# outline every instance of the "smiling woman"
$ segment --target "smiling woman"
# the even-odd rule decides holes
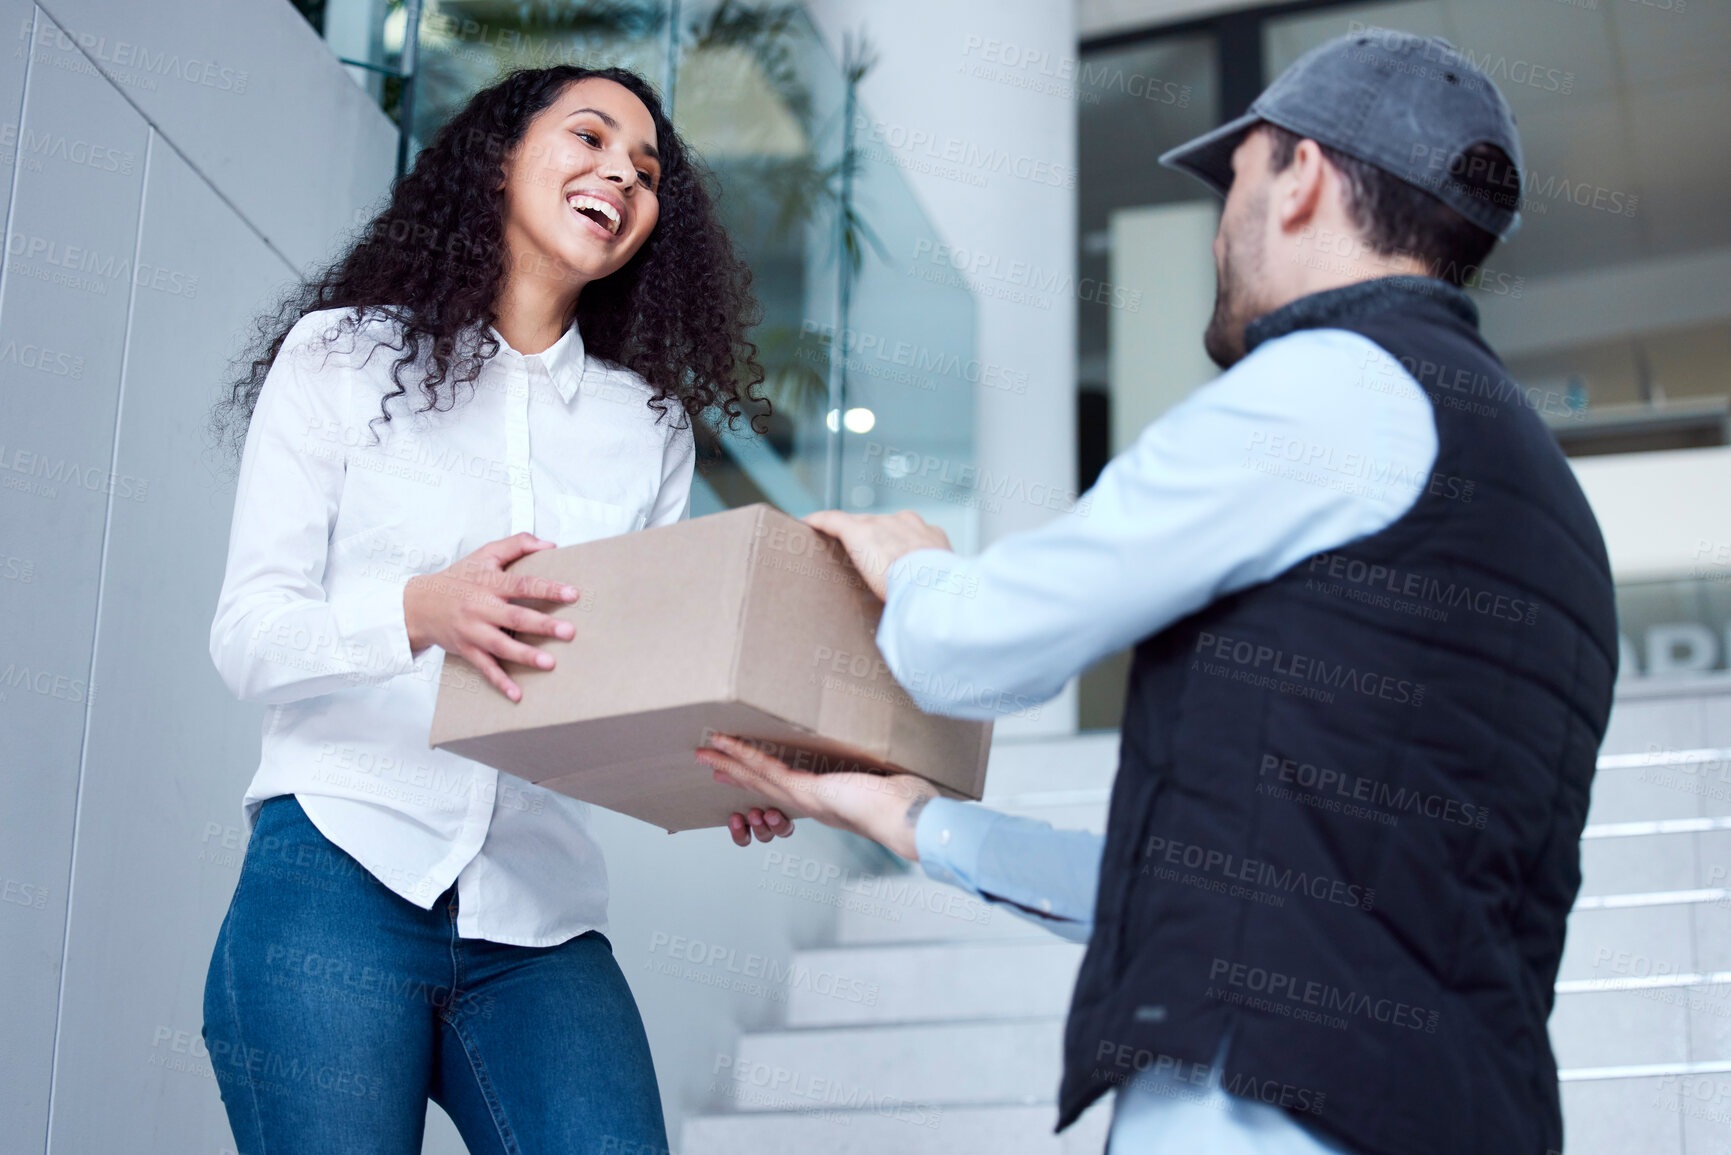
[[[763,375],[744,333],[755,315],[746,272],[714,216],[703,171],[669,124],[653,89],[631,72],[560,67],[515,73],[474,97],[435,137],[352,248],[264,321],[251,361],[217,416],[243,444],[227,568],[211,634],[212,659],[236,696],[269,704],[260,764],[244,797],[252,838],[206,977],[205,1036],[239,1151],[419,1152],[428,1098],[443,1105],[473,1152],[590,1150],[602,1135],[625,1151],[665,1151],[665,1127],[643,1024],[606,938],[607,876],[585,804],[427,744],[445,652],[463,655],[488,681],[474,690],[521,698],[505,664],[554,665],[525,635],[573,638],[575,628],[520,601],[575,601],[578,591],[507,572],[527,552],[673,523],[688,515],[697,415],[743,416]],[[353,1077],[308,1083],[281,1070],[349,1072]]]
[[[582,285],[614,274],[638,251],[657,226],[662,165],[657,145],[660,132],[647,104],[615,78],[597,75],[567,83],[556,100],[530,123],[521,141],[507,154],[503,179],[504,245],[514,274],[505,285],[512,298],[500,312],[525,331],[500,330],[515,348],[542,348],[556,340]],[[547,305],[530,316],[508,306],[543,300]]]
[[[265,377],[294,323],[315,310],[348,308],[342,328],[352,332],[364,313],[388,317],[401,327],[402,343],[391,372],[398,389],[380,404],[380,420],[392,420],[388,402],[416,387],[424,408],[447,407],[500,346],[483,329],[510,315],[513,286],[557,281],[567,286],[587,352],[632,370],[650,384],[658,412],[677,406],[693,417],[711,408],[732,421],[761,405],[754,392],[764,373],[745,334],[757,316],[749,272],[716,219],[708,173],[674,130],[652,86],[628,70],[560,67],[517,71],[474,97],[437,132],[409,172],[394,182],[391,200],[340,259],[296,289],[261,323],[243,372],[215,419],[216,430],[239,449]],[[581,232],[570,227],[578,195],[598,199],[622,218],[603,246],[600,224]],[[508,341],[527,336],[501,328]],[[426,372],[413,369],[424,354]]]

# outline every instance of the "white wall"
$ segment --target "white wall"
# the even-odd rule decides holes
[[[204,642],[222,571],[231,496],[219,462],[205,451],[204,423],[238,334],[277,287],[323,255],[361,206],[387,187],[395,135],[289,4],[265,0],[137,5],[124,0],[0,0],[0,22],[11,47],[0,54],[0,148],[5,164],[6,243],[0,274],[0,777],[0,991],[0,1146],[15,1152],[108,1150],[219,1151],[230,1145],[213,1084],[194,1058],[205,964],[233,883],[239,795],[257,760],[259,712],[232,703],[210,666]]]
[[[1571,463],[1597,517],[1606,540],[1614,575],[1618,581],[1710,575],[1722,581],[1731,573],[1731,447],[1575,458]]]

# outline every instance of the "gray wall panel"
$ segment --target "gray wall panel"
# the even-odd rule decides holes
[[[208,659],[207,638],[223,572],[233,494],[205,442],[205,424],[239,335],[292,271],[275,257],[160,137],[152,147],[140,246],[141,264],[187,270],[198,278],[195,295],[140,291],[133,313],[118,427],[118,469],[151,480],[151,501],[116,504],[111,519],[95,651],[95,679],[103,691],[92,707],[81,796],[50,1146],[63,1151],[216,1152],[230,1140],[207,1055],[199,1039],[203,977],[243,852],[239,797],[257,762],[261,709],[234,703]],[[114,971],[117,958],[125,958],[125,982]]]
[[[6,795],[29,803],[0,807],[0,875],[43,890],[41,906],[3,905],[7,949],[0,952],[0,1032],[11,1044],[0,1051],[0,1116],[39,1140],[45,1129],[49,1071],[42,1059],[51,1049],[55,1020],[79,754],[90,692],[90,657],[104,521],[111,485],[119,501],[149,497],[137,479],[111,475],[114,412],[121,370],[143,168],[110,172],[60,156],[46,156],[39,169],[20,171],[0,295],[0,519],[5,528],[8,553],[31,562],[32,582],[0,582],[0,728],[7,736],[0,780]],[[147,127],[105,81],[90,70],[34,67],[25,96],[22,133],[85,141],[144,157]]]
[[[179,0],[145,3],[110,0],[50,0],[43,6],[74,34],[71,40],[38,45],[38,53],[68,54],[82,49],[223,194],[232,200],[249,223],[300,268],[326,257],[337,238],[354,226],[353,210],[383,193],[395,169],[396,128],[350,78],[318,35],[288,2],[238,3],[233,0]]]
[[[257,760],[259,710],[230,701],[205,653],[233,507],[230,466],[207,446],[206,418],[236,343],[294,268],[324,257],[389,184],[394,132],[290,6],[278,0],[189,3],[67,0],[50,6],[72,29],[20,0],[1,0],[0,211],[10,215],[0,279],[0,789],[0,1130],[0,1151],[233,1152],[199,1033],[203,972],[242,854],[239,796]]]
[[[21,150],[25,156],[25,170],[34,171],[41,165],[43,151],[53,149],[56,143],[33,138],[20,150],[20,120],[34,6],[26,0],[0,0],[0,220],[10,205],[14,165]]]

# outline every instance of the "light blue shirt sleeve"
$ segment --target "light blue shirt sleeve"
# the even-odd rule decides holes
[[[1419,384],[1384,349],[1359,334],[1321,328],[1272,340],[1147,427],[1132,447],[1112,460],[1074,510],[1033,531],[1007,536],[970,559],[942,550],[916,550],[891,566],[877,642],[892,672],[921,708],[932,713],[980,719],[1022,712],[1054,696],[1086,667],[1228,594],[1268,580],[1306,559],[1385,528],[1410,509],[1430,481],[1438,446],[1431,405]]]
[[[1086,942],[1091,934],[1103,841],[1101,836],[1081,831],[1058,831],[1045,822],[1002,814],[986,807],[939,797],[927,802],[915,827],[916,847],[923,870],[932,879],[958,887],[1072,941]]]

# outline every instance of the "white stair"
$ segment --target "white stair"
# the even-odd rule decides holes
[[[1103,1150],[1111,1105],[1105,1099],[1061,1136],[1053,1134],[1063,1021],[1083,949],[928,879],[916,869],[850,884],[831,945],[798,953],[796,965],[815,977],[790,992],[782,1029],[747,1033],[710,1088],[709,1112],[686,1119],[681,1155],[940,1155],[1096,1155]],[[1621,696],[1603,752],[1582,852],[1583,888],[1570,925],[1551,1030],[1563,1082],[1568,1155],[1731,1155],[1724,1121],[1731,1113],[1731,748],[1731,719],[1731,694],[1725,686],[1634,687]],[[1065,827],[1101,830],[1118,757],[1115,733],[1000,743],[993,748],[987,804]]]
[[[747,1114],[701,1116],[686,1122],[682,1151],[695,1155],[714,1152],[750,1152],[760,1155],[950,1155],[984,1151],[996,1155],[1099,1155],[1104,1149],[1109,1117],[1103,1110],[1093,1109],[1062,1135],[1051,1134],[1054,1110],[1049,1106],[996,1105],[981,1107],[936,1106],[888,1112],[812,1110],[778,1115],[772,1124]]]
[[[1050,1099],[1058,1080],[1062,1015],[1028,1020],[828,1028],[756,1033],[741,1038],[735,1053],[734,1080],[770,1079],[771,1086],[793,1087],[798,1098],[811,1100],[832,1091],[835,1095],[943,1104],[1036,1103]]]
[[[1013,938],[992,942],[934,942],[866,948],[846,947],[801,952],[797,964],[809,967],[813,973],[846,975],[867,985],[870,998],[859,1001],[822,995],[812,985],[793,990],[786,1010],[789,1027],[976,1021],[1064,1016],[1084,947],[1048,937]]]
[[[814,977],[790,992],[783,1030],[747,1033],[711,1087],[711,1113],[688,1118],[682,1134],[681,1155],[877,1155],[892,1151],[909,1155],[1096,1155],[1103,1150],[1110,1111],[1100,1104],[1060,1136],[1053,1134],[1063,1023],[1083,950],[1003,911],[927,878],[918,869],[850,883],[839,911],[834,945],[800,952],[793,965]],[[1101,829],[1117,758],[1117,735],[1087,735],[1056,740],[1001,741],[993,747],[987,803],[1002,811],[1034,815],[1063,827]]]
[[[1641,683],[1622,688],[1601,755],[1581,856],[1584,883],[1569,925],[1550,1032],[1561,1072],[1568,1155],[1726,1155],[1731,1146],[1731,868],[1731,689],[1721,681]]]

